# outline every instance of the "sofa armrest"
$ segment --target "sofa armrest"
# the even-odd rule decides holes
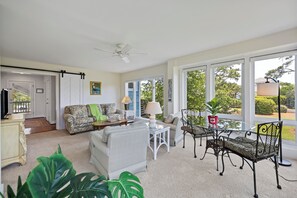
[[[75,123],[75,117],[73,115],[69,114],[64,114],[64,118],[65,122],[67,122],[73,124]]]

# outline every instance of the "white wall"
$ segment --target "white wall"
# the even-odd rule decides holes
[[[48,70],[52,70],[56,71],[65,70],[68,72],[82,72],[86,74],[84,82],[84,104],[95,103],[109,103],[114,102],[120,105],[120,74],[115,73],[92,70],[80,67],[72,67],[53,64],[44,63],[40,62],[16,59],[6,57],[2,57],[1,62],[2,65],[8,65],[24,67],[29,68],[36,68]],[[90,81],[102,81],[102,95],[96,96],[98,95],[90,95]],[[50,73],[45,72],[37,72],[47,75]]]

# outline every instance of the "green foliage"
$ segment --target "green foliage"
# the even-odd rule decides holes
[[[26,94],[23,93],[15,90],[13,90],[12,94],[12,98],[14,102],[27,101],[31,101],[31,97]]]
[[[153,88],[152,81],[153,80],[148,80],[146,81],[141,81],[141,102],[144,107],[146,107],[147,103],[151,101],[152,101]],[[164,98],[163,94],[164,88],[164,84],[163,79],[156,79],[155,84],[155,101],[160,103],[160,104],[162,111],[163,113],[164,111]],[[161,120],[163,119],[163,114],[158,114],[157,116],[156,114],[156,119]]]
[[[221,66],[215,69],[215,96],[216,98],[220,98],[221,107],[220,113],[221,113],[229,114],[237,110],[234,108],[241,108],[241,88],[237,81],[239,81],[240,77],[240,69],[235,67],[235,65],[229,65],[225,66]]]
[[[286,100],[284,106],[285,104],[288,108],[295,109],[295,85],[291,83],[281,83],[281,90],[280,88],[281,95],[282,95],[286,96]]]
[[[295,71],[289,68],[289,67],[292,63],[294,59],[294,56],[287,56],[279,58],[284,62],[281,65],[274,69],[270,70],[266,73],[265,72],[265,76],[270,77],[276,79],[277,79],[281,78],[284,74],[293,72]]]
[[[281,105],[280,108],[280,112],[283,113],[287,113],[288,108],[284,105]],[[274,112],[278,112],[278,105],[275,105],[274,108]]]
[[[205,94],[206,90],[205,86],[205,82],[206,78],[205,73],[203,70],[194,70],[196,71],[192,71],[188,72],[187,83],[187,101],[188,101],[187,105],[188,109],[194,109],[200,111],[200,112],[205,111],[205,99],[206,101]]]
[[[216,98],[214,98],[210,101],[205,104],[207,109],[207,112],[208,110],[211,114],[211,115],[215,116],[220,111],[222,107],[220,102],[218,98],[214,97]]]
[[[108,187],[113,197],[118,197],[116,196],[120,195],[120,197],[130,198],[134,197],[143,198],[143,188],[141,187],[139,179],[134,175],[128,172],[123,172],[122,174],[121,172],[119,179],[110,180],[108,183]]]
[[[100,198],[111,197],[116,197],[131,198],[129,197],[143,198],[143,188],[141,187],[139,179],[131,173],[127,172],[122,173],[119,180],[113,180],[109,181],[103,176],[99,177],[93,173],[82,173],[75,176],[76,172],[73,168],[72,164],[62,153],[60,146],[54,154],[49,157],[41,157],[37,158],[39,163],[29,174],[25,183],[23,185],[20,177],[19,177],[16,195],[9,184],[7,190],[8,198],[28,198],[53,197],[57,198],[68,197],[72,198],[83,197],[95,197]],[[114,193],[120,189],[121,189],[121,194]],[[113,190],[113,196],[109,190],[109,188]],[[2,193],[1,196],[4,197]]]
[[[276,104],[278,104],[278,96],[262,96],[268,99],[272,99],[275,103]],[[282,95],[280,95],[280,104],[282,105],[286,105],[286,100],[287,100],[286,96]]]
[[[69,195],[70,198],[83,197],[91,197],[104,198],[105,196],[110,197],[112,196],[108,190],[108,189],[107,185],[105,181],[105,177],[103,176],[96,178],[97,176],[93,173],[82,173],[78,175],[71,179],[70,185],[72,190]]]
[[[268,99],[264,97],[256,97],[255,100],[255,112],[256,114],[267,115],[272,115],[274,111],[274,106],[276,105],[274,101],[272,99]]]

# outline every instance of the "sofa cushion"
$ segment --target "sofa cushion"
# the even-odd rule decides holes
[[[175,117],[174,118],[174,114],[170,114],[165,118],[164,123],[172,123],[173,122]]]
[[[133,130],[139,128],[145,128],[149,127],[145,124],[141,123],[137,124],[133,124],[126,126],[127,125],[117,126],[108,126],[104,128],[102,135],[102,142],[103,142],[107,143],[108,141],[108,137],[109,139],[110,134],[124,132],[128,130]]]
[[[95,122],[94,121],[93,117],[84,117],[80,118],[76,118],[75,120],[75,124],[78,125],[83,125],[89,123],[87,124],[91,123]]]
[[[71,105],[73,106],[69,106],[70,114],[71,114],[75,117],[88,117],[88,113],[86,105]]]

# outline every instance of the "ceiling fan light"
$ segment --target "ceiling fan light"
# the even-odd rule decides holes
[[[129,63],[130,61],[128,57],[126,56],[121,57],[122,59],[125,63]]]

